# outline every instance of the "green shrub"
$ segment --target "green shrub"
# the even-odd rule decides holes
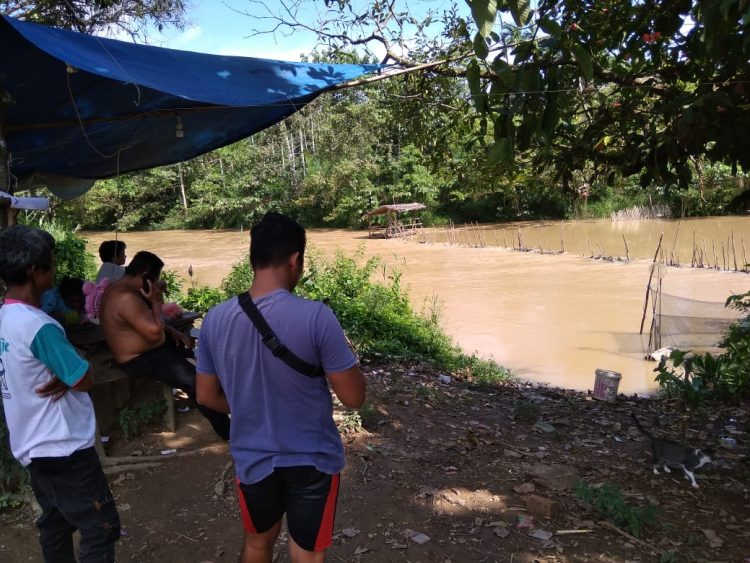
[[[136,436],[142,433],[153,418],[163,414],[166,410],[167,406],[163,398],[159,398],[151,401],[145,402],[133,408],[127,407],[123,407],[118,413],[118,420],[123,436],[126,440]]]
[[[225,300],[227,296],[222,290],[201,285],[201,286],[190,287],[185,295],[180,298],[179,303],[184,309],[195,312],[206,313],[209,309]]]
[[[598,486],[593,486],[580,479],[574,488],[574,492],[577,497],[593,507],[597,511],[634,536],[639,538],[643,528],[654,523],[656,515],[656,507],[652,505],[633,507],[626,502],[622,491],[617,485],[605,484]]]
[[[64,277],[72,277],[87,280],[95,279],[97,272],[96,259],[86,250],[87,240],[78,235],[75,228],[59,220],[41,220],[37,226],[51,234],[55,240],[55,247],[56,267],[55,284],[59,284]]]
[[[164,291],[163,298],[165,302],[172,302],[179,303],[183,296],[182,289],[183,285],[183,281],[177,272],[170,270],[163,270],[161,274],[160,279],[166,283],[166,287]]]
[[[231,271],[228,275],[222,282],[222,288],[227,298],[248,291],[252,283],[253,277],[253,273],[250,267],[248,259],[246,258],[236,262],[233,266]]]

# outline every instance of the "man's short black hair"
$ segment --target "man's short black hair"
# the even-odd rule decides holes
[[[0,233],[0,277],[8,286],[25,284],[29,279],[29,270],[35,266],[41,271],[47,272],[52,266],[55,241],[53,237],[45,231],[23,225],[13,225]]]
[[[101,243],[99,247],[99,256],[102,262],[113,262],[118,255],[126,249],[126,245],[123,241],[115,240],[109,240]]]
[[[251,229],[250,260],[253,269],[260,269],[278,266],[284,263],[294,252],[299,252],[301,258],[305,256],[306,236],[304,228],[292,218],[275,212],[269,212]]]
[[[143,274],[148,278],[155,281],[157,277],[164,265],[164,263],[159,257],[152,253],[147,251],[139,251],[132,259],[125,269],[125,274],[134,277]]]

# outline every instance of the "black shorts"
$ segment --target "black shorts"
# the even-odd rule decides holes
[[[308,551],[323,551],[332,545],[332,538],[340,476],[322,473],[312,466],[276,468],[272,474],[259,482],[249,485],[237,481],[238,493],[245,531],[250,534],[263,533],[269,530],[278,522],[286,511],[288,528],[291,536],[300,547]]]

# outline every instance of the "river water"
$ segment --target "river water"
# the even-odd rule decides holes
[[[309,231],[310,245],[327,256],[341,250],[349,254],[361,249],[366,257],[380,255],[387,269],[398,268],[416,309],[438,306],[442,326],[465,351],[493,358],[523,379],[578,389],[591,389],[597,367],[622,372],[621,391],[643,393],[655,390],[653,363],[643,359],[647,337],[639,334],[647,282],[659,239],[663,233],[660,256],[683,267],[660,268],[664,292],[696,300],[723,303],[730,294],[747,291],[750,280],[746,273],[689,267],[693,259],[732,270],[747,263],[744,244],[750,244],[750,217],[723,217],[685,220],[669,220],[524,223],[428,230],[405,239],[368,239],[365,231],[314,229]],[[168,231],[123,233],[119,237],[127,243],[129,257],[139,250],[156,252],[172,270],[187,278],[187,267],[192,265],[196,282],[217,286],[236,261],[246,258],[249,244],[248,232],[234,231]],[[113,233],[86,233],[92,253],[102,240],[114,238]],[[591,259],[591,255],[623,258],[614,261]],[[518,252],[518,246],[534,251]]]

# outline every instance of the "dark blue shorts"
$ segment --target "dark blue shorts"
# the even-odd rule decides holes
[[[340,476],[322,473],[312,466],[299,467],[276,468],[272,474],[259,482],[249,485],[237,481],[239,498],[245,531],[250,534],[263,533],[269,530],[287,513],[287,523],[290,535],[299,546],[308,551],[323,551],[332,545],[332,538]]]

